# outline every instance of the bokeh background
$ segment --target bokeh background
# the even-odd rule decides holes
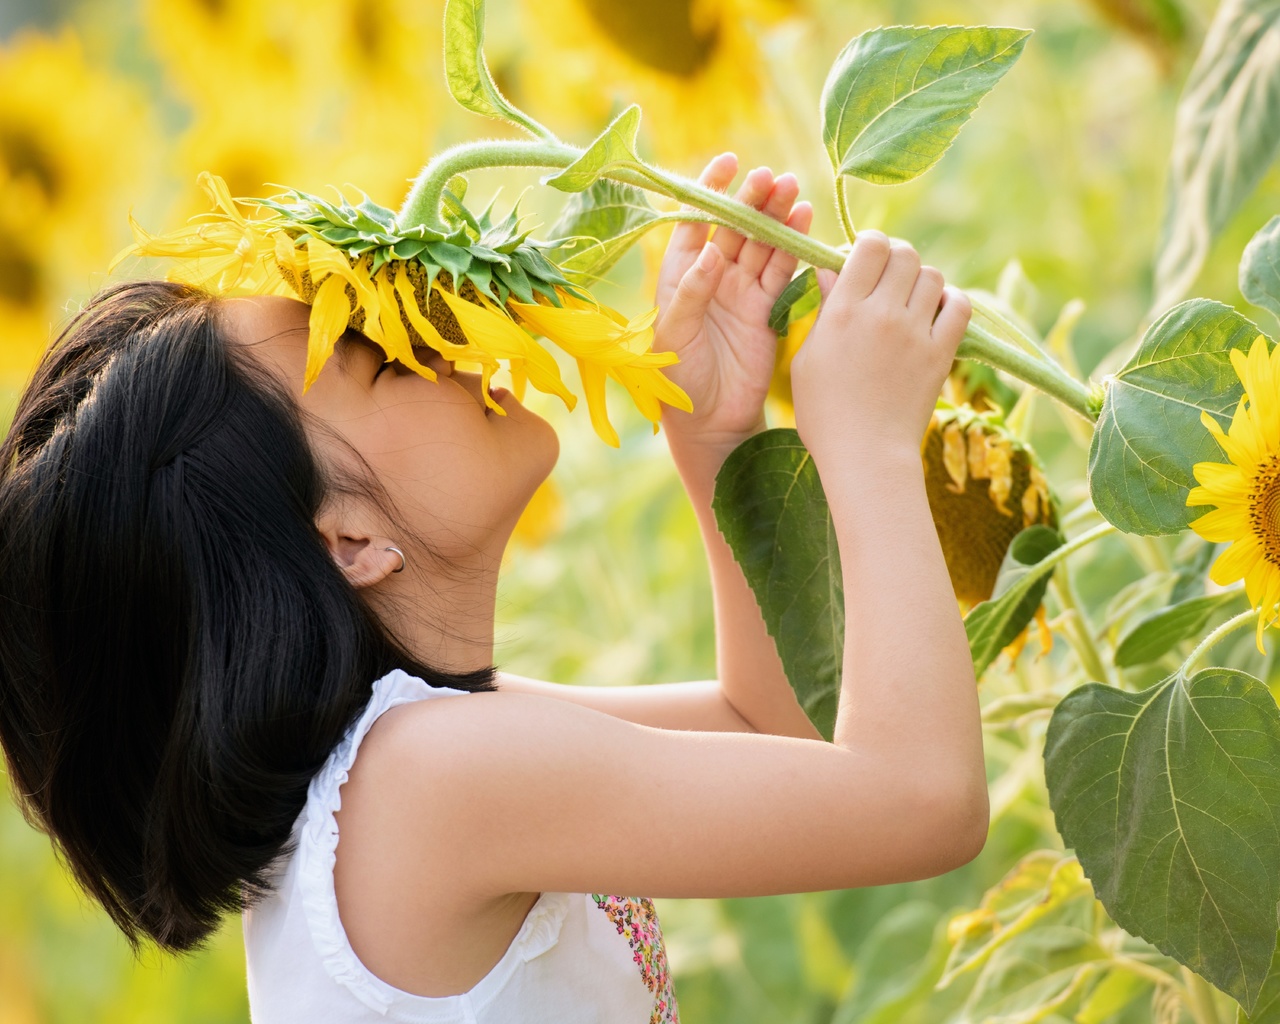
[[[496,79],[511,98],[568,140],[584,143],[625,103],[642,104],[642,154],[690,175],[725,148],[739,153],[743,171],[760,164],[796,171],[818,210],[814,233],[839,242],[816,110],[826,69],[847,40],[876,24],[1008,24],[1036,29],[1022,60],[985,103],[940,165],[915,183],[890,188],[850,185],[854,221],[909,239],[956,284],[995,290],[1000,281],[1042,331],[1074,297],[1087,303],[1073,346],[1084,372],[1134,336],[1151,301],[1151,275],[1176,98],[1213,6],[1211,0],[953,0],[491,0],[488,51]],[[458,141],[510,132],[455,107],[443,85],[440,0],[97,0],[0,4],[0,431],[38,354],[79,303],[106,282],[109,259],[129,242],[128,213],[152,230],[168,230],[204,208],[194,177],[205,168],[226,177],[233,195],[270,195],[270,182],[316,191],[349,181],[392,208],[431,153]],[[497,661],[512,671],[568,683],[624,685],[715,676],[710,593],[694,520],[664,447],[616,389],[609,402],[624,442],[616,452],[599,443],[586,418],[531,390],[528,401],[561,431],[562,458],[513,545],[500,594]],[[1029,850],[1061,845],[1047,809],[1035,733],[996,730],[987,737],[994,789],[992,838],[982,856],[959,872],[916,885],[749,900],[658,901],[685,1024],[832,1020],[837,1005],[872,989],[924,958],[932,937]],[[230,920],[208,950],[180,961],[149,952],[137,961],[102,913],[75,892],[45,839],[21,819],[0,781],[0,1022],[247,1021],[239,922]],[[1236,304],[1235,263],[1246,240],[1276,209],[1280,183],[1273,173],[1218,240],[1194,293]],[[657,231],[617,267],[598,295],[631,315],[648,307],[664,239]],[[1053,479],[1081,480],[1083,454],[1043,402],[1028,429]],[[1026,674],[1053,675],[1058,651],[984,679],[984,702],[1024,687]],[[514,200],[535,176],[487,170],[473,175],[469,198]],[[1079,579],[1085,605],[1094,606],[1144,568],[1120,557],[1105,580]],[[549,225],[564,197],[534,187],[521,205]],[[609,809],[639,842],[653,807]],[[901,983],[930,986],[927,971]]]

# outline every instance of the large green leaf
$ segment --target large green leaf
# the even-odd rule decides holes
[[[1064,698],[1051,719],[1045,744],[1045,767],[1051,805],[1064,840],[1073,847],[1105,908],[1115,921],[1252,1008],[1261,991],[1275,947],[1280,890],[1280,709],[1261,682],[1237,670],[1211,667],[1187,678],[1178,673],[1146,691],[1133,693],[1090,682]]]
[[[483,52],[485,12],[485,0],[446,0],[444,15],[444,60],[446,79],[451,94],[461,106],[478,114],[515,123],[538,137],[555,138],[551,132],[510,103],[498,88],[491,75]]]
[[[1034,525],[1019,532],[1010,544],[997,578],[992,598],[975,606],[966,617],[964,622],[974,663],[975,675],[980,678],[1004,647],[1012,642],[1033,617],[1043,598],[1049,574],[1057,560],[1048,557],[1064,542],[1059,532],[1045,525]]]
[[[1180,299],[1194,283],[1214,238],[1257,184],[1280,148],[1280,0],[1222,0],[1185,87],[1177,110],[1166,197],[1166,213],[1156,266],[1156,298],[1152,309],[1162,310]]]
[[[799,703],[825,738],[833,738],[843,659],[844,606],[839,555],[829,508],[814,463],[794,429],[772,429],[751,437],[732,452],[717,475],[713,508],[718,524],[753,591]]]
[[[566,192],[582,192],[603,176],[622,167],[644,171],[635,151],[641,112],[639,106],[633,104],[620,113],[591,144],[576,161],[556,174],[544,178],[543,183]]]
[[[679,219],[679,215],[660,213],[651,206],[642,190],[601,177],[581,192],[571,196],[560,216],[551,229],[551,236],[559,243],[555,253],[555,261],[570,279],[590,284],[609,270],[617,261],[643,234],[656,225]]]
[[[1158,659],[1180,642],[1199,634],[1204,628],[1215,611],[1239,600],[1243,590],[1238,589],[1227,592],[1210,595],[1199,595],[1156,610],[1139,619],[1117,642],[1113,660],[1118,667],[1126,668],[1149,663]]]
[[[1280,320],[1280,215],[1271,219],[1252,239],[1244,251],[1239,269],[1239,287],[1241,292],[1250,303],[1268,310]]]
[[[853,175],[875,183],[888,184],[905,182],[927,171],[947,150],[982,99],[1017,60],[1031,31],[1016,28],[891,26],[867,31],[850,42],[840,53],[828,75],[821,96],[824,142],[836,173]]]
[[[910,900],[892,908],[875,924],[858,950],[856,980],[844,996],[832,1020],[832,1024],[895,1024],[903,1019],[906,1011],[931,992],[946,955],[946,926],[937,906],[922,900]]]
[[[1173,307],[1148,329],[1133,357],[1110,381],[1089,450],[1089,487],[1094,506],[1107,520],[1125,532],[1148,535],[1178,533],[1205,510],[1185,506],[1188,491],[1195,483],[1192,466],[1199,461],[1224,461],[1225,456],[1199,418],[1202,408],[1215,415],[1226,428],[1243,389],[1229,359],[1229,349],[1248,347],[1259,333],[1257,326],[1224,304],[1205,299],[1193,299]]]

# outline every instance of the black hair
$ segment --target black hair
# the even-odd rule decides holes
[[[416,660],[357,595],[331,558],[314,520],[334,482],[311,448],[297,406],[284,387],[234,352],[220,331],[216,298],[188,285],[151,281],[114,285],[95,296],[49,348],[25,391],[0,451],[0,737],[14,787],[27,819],[49,834],[81,886],[101,904],[136,948],[146,936],[173,952],[198,948],[226,912],[237,912],[269,890],[269,866],[284,852],[311,778],[368,701],[372,681],[398,667],[433,684],[474,691],[494,689],[494,667],[463,674],[440,672]]]

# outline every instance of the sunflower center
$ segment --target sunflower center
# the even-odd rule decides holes
[[[1249,496],[1249,519],[1252,530],[1262,543],[1265,559],[1273,565],[1280,568],[1280,455],[1272,454],[1260,466]]]
[[[719,24],[695,25],[694,10],[696,0],[650,0],[646,3],[619,3],[615,0],[580,0],[588,13],[613,42],[636,60],[658,71],[682,77],[692,77],[706,65],[714,51],[719,34]]]
[[[61,170],[34,134],[17,125],[0,125],[0,156],[9,167],[14,177],[30,174],[48,202],[57,200],[64,189]]]
[[[35,306],[40,300],[42,291],[41,268],[29,253],[16,249],[0,248],[0,299],[25,307]]]

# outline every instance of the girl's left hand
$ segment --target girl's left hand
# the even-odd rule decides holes
[[[694,406],[691,414],[664,405],[662,421],[670,444],[689,442],[731,447],[765,427],[763,405],[774,370],[777,338],[767,321],[774,302],[790,280],[798,261],[793,255],[750,240],[726,227],[718,227],[711,241],[707,224],[683,223],[676,226],[663,260],[656,291],[660,311],[652,350],[677,352],[681,360],[663,371],[688,394]],[[750,171],[735,198],[804,233],[810,228],[813,211],[809,202],[796,202],[800,187],[794,175],[787,173],[775,179],[768,167]],[[699,181],[710,188],[725,189],[737,172],[737,157],[728,152],[710,161]]]

